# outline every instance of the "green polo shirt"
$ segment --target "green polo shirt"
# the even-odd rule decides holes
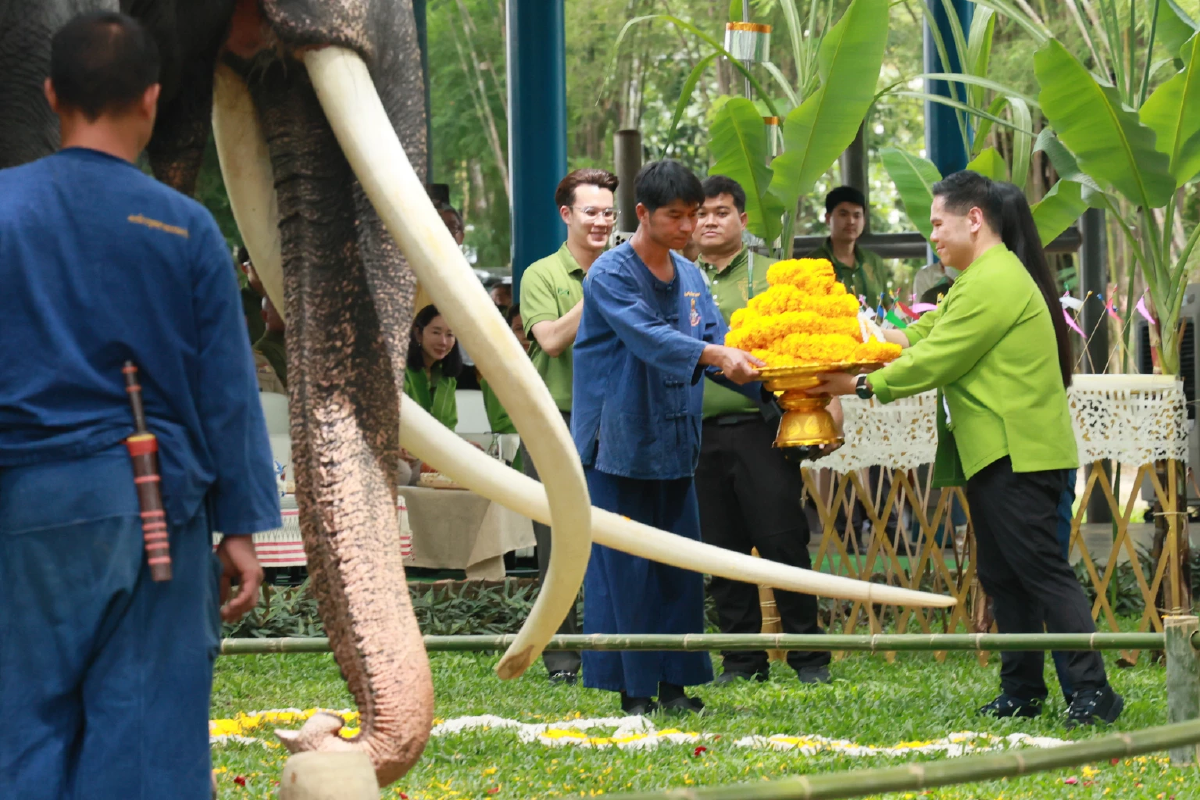
[[[844,265],[833,254],[833,247],[830,239],[826,238],[822,246],[808,254],[806,258],[821,258],[829,260],[834,267],[837,278],[851,294],[857,297],[865,296],[869,308],[875,308],[879,305],[881,295],[890,300],[887,290],[889,272],[878,254],[855,245],[855,265]]]
[[[525,332],[530,341],[530,356],[535,368],[544,381],[560,411],[569,412],[572,407],[573,346],[568,346],[558,357],[552,357],[539,346],[532,332],[533,326],[539,322],[559,320],[584,298],[582,286],[585,273],[564,243],[556,253],[533,263],[522,274],[520,284],[520,309]]]
[[[458,419],[456,396],[457,380],[443,375],[440,363],[434,365],[431,371],[432,379],[423,368],[406,368],[404,392],[439,422],[452,431],[456,428]]]
[[[696,263],[708,279],[711,293],[727,325],[733,312],[747,305],[751,297],[767,290],[767,270],[776,260],[753,252],[746,246],[723,270],[719,270],[700,257]],[[705,381],[702,414],[704,419],[731,414],[756,413],[759,408],[744,395],[711,381]]]

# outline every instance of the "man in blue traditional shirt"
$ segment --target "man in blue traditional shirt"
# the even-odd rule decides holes
[[[702,375],[721,373],[753,398],[761,398],[761,384],[753,383],[763,363],[743,351],[723,346],[726,329],[698,268],[671,250],[682,250],[690,239],[704,194],[700,181],[680,163],[668,160],[647,164],[636,176],[638,230],[628,242],[599,256],[585,277],[583,310],[574,350],[572,435],[582,460],[593,505],[694,540],[701,539],[693,476],[700,451]],[[701,575],[594,545],[585,580],[584,633],[702,633],[704,629],[704,589]],[[684,687],[711,682],[714,672],[707,652],[596,652],[583,653],[584,686],[620,692],[623,711],[642,715],[657,707],[698,712],[704,703],[684,694]]]
[[[96,12],[75,18],[54,35],[46,96],[61,122],[62,152],[0,173],[0,644],[0,760],[0,797],[51,800],[65,797],[209,799],[211,790],[208,720],[213,661],[219,645],[221,619],[235,620],[255,605],[262,576],[249,534],[281,525],[274,474],[236,282],[223,238],[204,207],[146,176],[133,163],[151,137],[157,109],[159,60],[153,38],[135,21],[118,13]],[[121,368],[128,359],[138,367],[148,427],[157,437],[173,574],[169,582],[150,581],[131,460],[122,442],[135,431]],[[220,609],[231,579],[241,585],[236,597]],[[211,531],[225,535],[214,559]]]

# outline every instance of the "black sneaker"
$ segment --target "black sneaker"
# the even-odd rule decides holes
[[[577,673],[569,670],[557,670],[549,672],[549,679],[550,683],[554,684],[575,685],[577,681]]]
[[[760,682],[767,682],[769,675],[765,672],[745,672],[733,670],[727,670],[715,679],[714,683],[719,685],[752,680]]]
[[[997,698],[977,710],[977,715],[999,718],[1031,718],[1039,716],[1042,712],[1043,704],[1041,699],[1025,700],[1002,692]]]
[[[1076,692],[1066,712],[1067,719],[1064,725],[1068,728],[1090,725],[1098,720],[1111,724],[1118,718],[1124,707],[1123,697],[1115,692],[1111,686],[1107,685],[1097,690],[1081,690]]]
[[[623,713],[628,716],[645,716],[658,710],[659,706],[652,698],[646,697],[632,697],[621,691],[620,696],[620,704]]]
[[[796,673],[800,682],[806,684],[829,684],[832,680],[828,666],[824,665],[817,666],[809,666],[797,668]]]

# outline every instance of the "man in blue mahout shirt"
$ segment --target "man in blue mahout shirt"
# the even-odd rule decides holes
[[[159,92],[159,58],[153,39],[136,21],[117,13],[94,12],[74,18],[53,36],[46,96],[61,123],[62,152],[0,173],[0,551],[0,719],[0,797],[47,800],[70,797],[207,799],[212,795],[208,726],[211,680],[222,620],[237,619],[255,605],[262,575],[249,534],[281,525],[270,452],[231,259],[215,222],[202,206],[146,176],[133,164],[152,136]],[[150,581],[131,459],[123,443],[136,429],[121,370],[127,359],[138,367],[148,427],[157,436],[173,576],[167,583]],[[226,534],[214,558],[212,531]],[[232,582],[240,587],[223,609]]]
[[[762,363],[744,351],[722,346],[727,330],[697,267],[671,250],[682,250],[689,242],[704,195],[699,179],[679,163],[667,160],[647,164],[636,176],[638,230],[629,241],[599,257],[585,277],[583,310],[574,350],[572,435],[582,460],[593,505],[696,541],[701,535],[693,477],[700,450],[702,376],[720,373],[753,399],[762,399],[762,384],[753,382]],[[702,633],[704,629],[704,587],[701,575],[594,545],[584,584],[584,633]],[[711,682],[714,672],[707,652],[587,652],[583,654],[584,686],[620,692],[623,712],[643,715],[659,707],[688,712],[702,710],[702,701],[684,694],[684,687]]]

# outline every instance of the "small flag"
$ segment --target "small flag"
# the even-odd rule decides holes
[[[1156,321],[1151,317],[1145,304],[1145,296],[1143,295],[1139,300],[1136,309],[1150,324],[1157,326]]]
[[[934,310],[938,307],[934,304],[926,303],[917,303],[912,307],[914,312],[919,314]]]
[[[884,318],[887,321],[899,329],[905,329],[909,324],[892,310],[888,310]]]
[[[1063,310],[1063,315],[1068,325],[1082,337],[1086,339],[1087,338],[1085,334],[1065,308]]]
[[[900,309],[908,318],[913,320],[917,319],[919,315],[910,307],[906,305],[901,301],[897,300],[896,304]]]
[[[1114,307],[1114,299],[1112,295],[1110,295],[1106,302],[1105,307],[1107,312],[1111,317],[1119,322],[1124,322],[1117,313]]]
[[[1065,308],[1069,308],[1072,310],[1077,311],[1081,310],[1084,304],[1082,300],[1073,297],[1068,294],[1064,294],[1060,299],[1060,303]]]

